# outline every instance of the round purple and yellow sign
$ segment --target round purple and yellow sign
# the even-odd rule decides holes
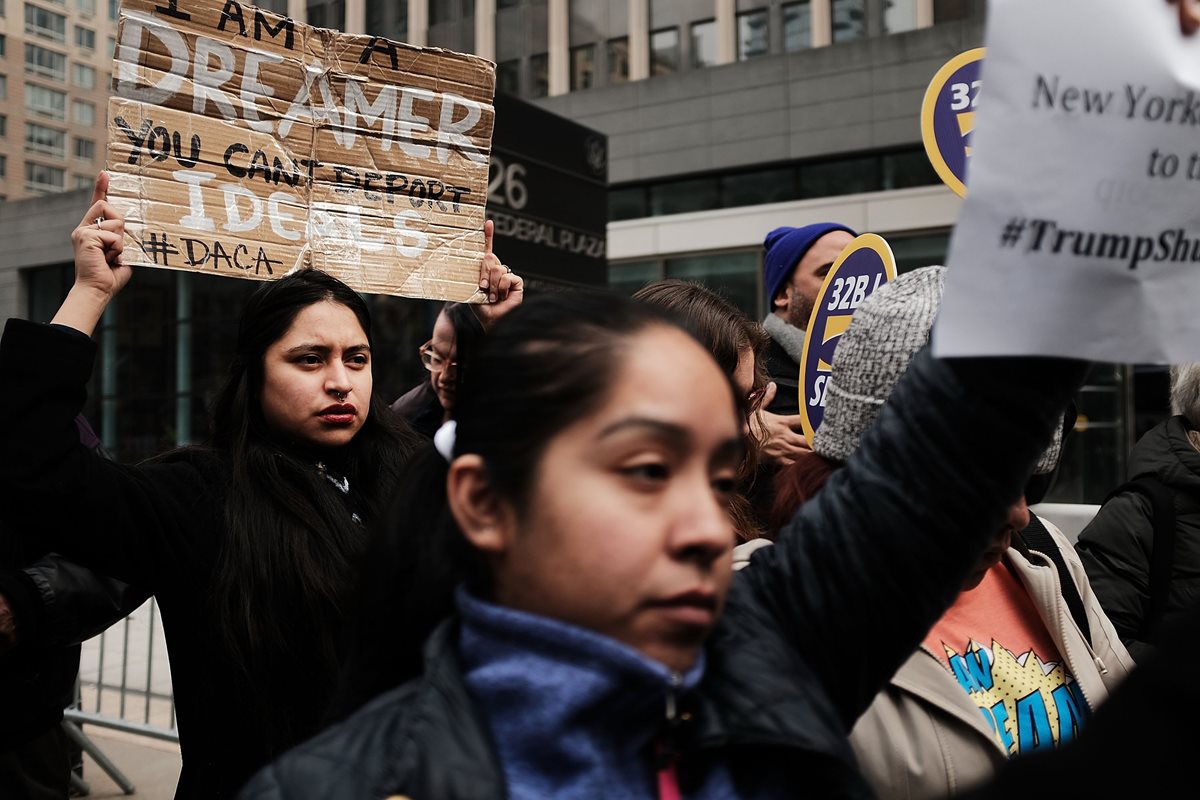
[[[960,54],[949,61],[937,72],[926,90],[921,111],[922,138],[927,155],[936,172],[946,185],[962,198],[966,196],[966,175],[971,152],[970,139],[974,129],[976,105],[981,85],[980,75],[985,48],[976,48]]]
[[[833,354],[841,335],[850,325],[853,313],[867,296],[896,275],[895,260],[889,245],[882,237],[869,233],[858,236],[843,250],[825,278],[816,299],[807,327],[799,374],[799,402],[802,427],[811,447],[815,431],[822,423],[827,384],[832,368]]]

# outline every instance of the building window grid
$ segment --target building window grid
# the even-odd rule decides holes
[[[737,14],[736,18],[737,38],[737,60],[742,61],[769,55],[769,28],[768,11],[763,9]]]
[[[0,57],[6,56],[7,52],[7,44],[6,35],[0,33]]]
[[[89,102],[80,100],[72,100],[72,119],[77,124],[90,126],[95,124],[96,115],[95,110],[95,105]]]
[[[529,60],[530,72],[530,96],[536,98],[548,96],[549,83],[548,76],[548,53],[539,53],[530,56]]]
[[[629,46],[628,37],[619,37],[608,40],[606,48],[608,79],[610,85],[622,84],[629,81]]]
[[[94,68],[90,66],[78,63],[72,63],[72,83],[76,86],[87,90],[94,89],[96,85],[96,72]]]
[[[857,40],[865,37],[867,32],[866,5],[866,0],[830,0],[831,37],[833,44]]]
[[[29,4],[25,4],[25,32],[43,38],[62,43],[66,42],[66,16]]]
[[[782,9],[783,15],[783,43],[785,52],[795,52],[810,48],[813,40],[812,17],[812,9],[809,0],[784,5]]]
[[[26,83],[25,88],[25,107],[27,111],[56,120],[62,120],[66,118],[66,93],[34,84]]]
[[[774,166],[767,165],[748,170],[696,176],[685,176],[648,184],[617,186],[608,191],[609,220],[616,221],[671,214],[836,196],[866,192],[935,185],[941,182],[920,148],[874,152]]]
[[[80,26],[75,26],[75,43],[77,47],[88,50],[95,50],[95,41],[96,35],[94,30]]]
[[[61,158],[65,156],[66,148],[66,132],[61,130],[47,127],[37,123],[27,122],[26,127],[25,148],[26,152],[34,152]]]
[[[650,46],[651,60],[650,71],[651,75],[671,74],[679,70],[680,63],[679,44],[679,28],[671,27],[652,31],[650,35]]]
[[[73,140],[73,155],[75,159],[85,161],[95,161],[96,142],[90,139],[75,137]]]
[[[66,64],[67,60],[65,55],[31,43],[25,43],[25,71],[30,74],[39,75],[59,81],[66,81]]]
[[[596,44],[588,44],[570,48],[570,90],[575,91],[591,88],[595,85],[596,59]]]
[[[34,192],[62,192],[65,185],[65,171],[61,168],[27,161],[25,165],[25,189]]]
[[[95,14],[95,0],[75,0],[75,6],[77,10],[83,14],[90,16]]]
[[[717,59],[717,37],[715,20],[710,19],[691,23],[690,28],[690,63],[693,68],[701,68],[715,66]]]

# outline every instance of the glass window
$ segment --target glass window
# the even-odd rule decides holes
[[[89,126],[95,124],[95,105],[89,102],[78,100],[72,100],[72,116],[75,123]]]
[[[65,156],[66,135],[65,131],[54,129],[35,123],[26,123],[26,130],[25,147],[26,151],[37,152],[60,157]]]
[[[430,26],[450,22],[455,22],[460,18],[458,14],[459,10],[459,3],[455,0],[433,0],[428,6],[429,22]]]
[[[766,55],[769,51],[768,11],[763,9],[737,15],[738,45],[737,58],[741,61]]]
[[[935,24],[950,21],[965,19],[969,16],[968,0],[933,0],[933,20]]]
[[[912,30],[916,27],[916,0],[886,0],[885,4],[883,28],[885,33],[897,33]]]
[[[66,16],[36,6],[25,4],[25,32],[31,34],[56,41],[63,42],[66,38]]]
[[[0,34],[0,57],[6,56],[6,37],[4,34]]]
[[[719,207],[719,198],[718,181],[715,176],[670,182],[652,186],[650,190],[650,207],[652,215],[672,214],[711,209]]]
[[[717,53],[716,30],[715,20],[707,20],[700,22],[692,23],[690,27],[691,37],[690,43],[691,47],[691,67],[708,67],[716,64]]]
[[[587,89],[595,85],[595,56],[596,48],[594,44],[571,48],[570,77],[570,87],[571,91]]]
[[[608,195],[609,220],[614,221],[639,218],[648,216],[646,187],[626,187],[610,189]]]
[[[67,94],[63,92],[34,84],[25,83],[25,106],[27,111],[55,119],[65,119]]]
[[[116,22],[119,17],[119,0],[108,0],[108,17],[110,21]]]
[[[520,94],[520,58],[497,63],[497,72],[496,87],[497,91],[513,95]]]
[[[81,138],[74,138],[73,143],[73,154],[76,159],[88,161],[93,161],[95,157],[96,144],[94,140]]]
[[[107,36],[107,49],[106,53],[108,58],[113,58],[115,53],[115,37],[111,36]]]
[[[832,32],[832,41],[836,43],[851,41],[862,38],[866,35],[866,25],[865,0],[831,0]]]
[[[543,53],[530,56],[530,79],[531,97],[544,97],[548,95],[548,54]]]
[[[621,37],[608,40],[607,49],[608,83],[612,85],[626,83],[629,77],[628,37]]]
[[[811,7],[809,1],[803,1],[783,6],[784,42],[785,52],[794,52],[811,47],[812,38]]]
[[[884,154],[882,158],[882,189],[897,189],[917,186],[934,185],[941,182],[923,149],[903,152]]]
[[[96,74],[94,68],[83,64],[74,63],[72,66],[73,80],[74,85],[84,89],[91,89],[95,88],[96,82]]]
[[[800,171],[801,198],[808,198],[834,196],[879,190],[879,158],[872,156],[863,156],[802,165]]]
[[[37,45],[26,43],[25,48],[25,69],[27,73],[43,75],[57,80],[64,81],[66,76],[66,56],[62,54]]]
[[[0,137],[6,137],[7,131],[7,115],[0,114]]]
[[[94,188],[95,176],[81,175],[75,175],[73,179],[74,189],[77,190]]]
[[[407,21],[408,3],[394,0],[366,0],[366,29],[372,35],[384,36],[399,41],[404,41],[407,37]],[[441,3],[433,3],[435,9]]]
[[[95,13],[95,0],[75,0],[75,5],[78,10],[84,14],[91,15]]]
[[[0,155],[0,177],[6,176],[7,159],[7,155]]]
[[[608,269],[608,286],[623,295],[631,295],[646,284],[661,279],[661,263],[655,260],[610,263]]]
[[[887,240],[895,258],[898,272],[905,272],[925,266],[944,264],[948,250],[949,240],[949,232],[941,232],[914,236],[888,237]]]
[[[652,32],[650,36],[651,58],[651,75],[669,74],[678,71],[680,62],[679,43],[679,34],[677,28],[668,28]]]
[[[345,0],[309,0],[306,9],[307,14],[306,18],[307,24],[330,29],[341,30],[345,25]]]
[[[722,294],[753,319],[760,319],[758,280],[759,266],[759,255],[757,250],[747,250],[665,259],[666,277],[700,282]]]
[[[92,50],[95,48],[95,32],[87,28],[76,26],[75,31],[75,40],[76,46],[83,49]]]
[[[497,8],[499,9],[516,7],[520,5],[524,0],[497,0]]]
[[[721,178],[721,207],[731,207],[788,201],[798,199],[797,174],[794,166],[726,175]]]
[[[25,188],[30,191],[41,192],[63,191],[65,184],[65,172],[62,168],[49,166],[26,161],[25,168]]]
[[[7,99],[7,76],[0,73],[0,99]]]

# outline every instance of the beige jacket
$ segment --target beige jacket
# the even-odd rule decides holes
[[[922,646],[905,663],[856,724],[851,739],[865,776],[880,798],[941,798],[990,778],[1009,758],[977,707],[943,663]],[[1042,520],[1060,547],[1086,608],[1092,643],[1090,647],[1075,623],[1060,591],[1058,573],[1052,562],[1041,554],[1009,548],[1009,563],[1033,599],[1059,651],[1093,712],[1133,667],[1133,662],[1093,593],[1082,566],[1069,541],[1053,524]]]

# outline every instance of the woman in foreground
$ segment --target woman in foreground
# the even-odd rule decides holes
[[[425,648],[423,673],[272,764],[243,789],[242,798],[305,797],[523,798],[868,796],[846,737],[853,722],[951,601],[1015,498],[1084,370],[1079,363],[1051,359],[938,361],[922,353],[856,454],[749,569],[732,573],[733,532],[728,506],[742,449],[742,404],[712,356],[658,310],[610,295],[561,294],[529,300],[496,325],[458,399],[457,426],[438,433],[446,459],[426,482],[410,481],[389,533],[396,556],[374,578],[400,609],[379,636],[414,623],[414,590],[433,615],[451,595],[455,613],[438,625]]]

